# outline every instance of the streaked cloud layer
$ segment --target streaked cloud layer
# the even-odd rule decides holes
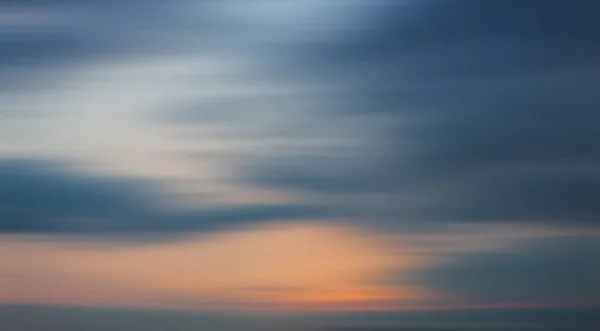
[[[591,1],[543,0],[434,1],[340,0],[62,1],[0,1],[0,256],[8,256],[0,273],[1,302],[114,305],[209,309],[338,310],[432,308],[487,306],[597,306],[596,261],[599,216],[600,120],[597,87],[600,83],[599,5]]]

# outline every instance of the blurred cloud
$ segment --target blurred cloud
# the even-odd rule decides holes
[[[323,213],[323,208],[317,205],[288,205],[282,204],[266,205],[262,204],[218,206],[208,204],[192,210],[175,209],[163,200],[167,199],[157,183],[76,174],[72,172],[56,170],[57,163],[27,160],[7,160],[0,162],[0,179],[3,184],[0,188],[0,230],[1,233],[78,235],[109,235],[113,236],[132,235],[152,235],[156,236],[181,235],[189,231],[198,231],[222,229],[248,222],[313,217]]]
[[[291,205],[327,204],[332,217],[352,219],[370,226],[407,222],[446,221],[494,221],[580,223],[596,221],[599,210],[594,199],[600,190],[593,180],[597,175],[597,106],[593,35],[592,4],[580,1],[568,6],[558,2],[457,2],[451,5],[443,2],[357,2],[342,5],[339,1],[278,4],[268,1],[219,3],[210,1],[169,3],[128,1],[117,8],[115,2],[66,2],[51,8],[38,2],[8,5],[6,40],[18,42],[18,47],[7,47],[7,57],[24,63],[9,62],[5,68],[26,73],[45,88],[26,86],[0,95],[6,106],[1,110],[6,115],[3,154],[24,158],[65,158],[77,160],[78,172],[168,182],[168,190],[179,193],[163,197],[174,201],[193,185],[196,203],[227,201],[231,205],[256,191],[264,207],[274,203],[273,195],[292,193]],[[38,78],[26,58],[50,61],[55,55],[66,60],[64,67],[48,62],[60,84]],[[58,15],[74,19],[40,20],[59,29],[50,37],[22,22],[27,15]],[[111,52],[89,51],[98,58],[75,61],[87,43]],[[32,46],[41,48],[27,56],[27,39],[9,35],[32,32]],[[127,47],[110,47],[101,40],[134,39]],[[294,33],[307,28],[314,42],[308,42]],[[84,204],[77,210],[63,212],[97,217],[96,211],[83,212]],[[137,210],[130,213],[148,216],[156,212]],[[52,41],[54,36],[65,40],[74,47]],[[283,34],[281,39],[265,30]]]
[[[308,55],[307,65],[317,69],[310,74],[343,86],[345,92],[333,94],[328,111],[316,118],[329,117],[342,121],[359,116],[370,133],[369,149],[356,148],[351,158],[334,154],[308,157],[266,159],[250,178],[251,182],[260,185],[328,194],[360,194],[377,192],[387,196],[388,206],[371,207],[367,202],[365,208],[388,208],[387,218],[416,220],[560,222],[565,224],[595,222],[599,211],[594,200],[599,188],[595,183],[600,155],[597,151],[598,98],[594,90],[598,83],[597,45],[594,41],[597,22],[594,15],[596,5],[588,2],[521,1],[454,2],[432,1],[388,13],[388,19],[376,22],[351,42],[341,44],[333,55],[318,48]]]
[[[135,183],[106,179],[94,179],[63,172],[50,170],[57,166],[49,163],[19,160],[0,162],[0,177],[3,184],[0,189],[0,197],[2,204],[0,210],[0,229],[4,232],[75,232],[89,230],[96,224],[103,228],[107,223],[118,224],[124,218],[137,218],[148,213],[147,209],[156,204],[149,200],[145,201]]]
[[[168,298],[175,279],[185,284],[170,300],[192,307],[208,290],[184,294],[196,286],[195,279],[216,270],[211,279],[228,289],[224,306],[257,301],[275,309],[282,302],[338,309],[366,308],[363,299],[378,309],[383,301],[400,309],[426,298],[433,290],[452,294],[435,303],[447,308],[454,299],[477,305],[502,303],[595,302],[597,269],[591,255],[596,249],[580,231],[597,232],[600,158],[598,95],[600,60],[598,4],[590,1],[530,0],[444,1],[338,0],[158,1],[0,1],[0,247],[17,234],[10,256],[33,256],[32,268],[3,274],[2,287],[23,276],[20,290],[36,281],[49,303],[65,299],[40,278],[39,266],[47,246],[30,242],[47,235],[60,243],[112,240],[118,237],[163,239],[177,237],[180,241],[150,241],[111,254],[72,246],[46,256],[75,274],[56,282],[87,297],[69,297],[69,302],[113,300],[96,292],[98,288],[111,288],[109,294],[137,303]],[[324,286],[304,290],[306,283],[282,282],[251,273],[249,262],[291,277],[307,272],[321,281],[342,261],[351,261]],[[387,264],[391,260],[408,256],[427,262],[421,279],[410,284],[388,279],[398,261]],[[100,283],[107,277],[126,287],[147,276],[165,288],[165,296],[119,296],[120,286]],[[342,229],[357,226],[375,242],[350,239]],[[357,279],[366,265],[378,259],[377,276]],[[147,275],[131,269],[139,257]],[[311,228],[311,222],[332,225],[334,229]],[[155,253],[168,268],[155,269]],[[266,278],[258,282],[244,282],[237,277]],[[91,274],[77,274],[82,266],[96,270]],[[193,264],[195,251],[201,251],[202,263]],[[348,249],[339,255],[332,242]],[[179,263],[184,255],[192,270]],[[294,228],[277,227],[294,221]],[[30,255],[30,243],[39,251]],[[194,245],[184,239],[199,238]]]
[[[596,259],[599,247],[597,236],[587,237],[538,239],[515,251],[460,254],[429,270],[416,276],[422,284],[428,284],[442,293],[450,293],[456,303],[469,304],[505,304],[526,303],[531,305],[570,306],[574,307],[598,305],[597,299],[600,288],[596,281],[600,272]]]

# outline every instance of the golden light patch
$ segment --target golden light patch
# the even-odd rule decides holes
[[[415,260],[408,256],[401,256],[383,240],[352,228],[314,223],[298,223],[275,225],[209,235],[178,242],[110,248],[89,245],[47,241],[31,242],[16,241],[0,246],[0,256],[24,257],[10,264],[12,269],[24,273],[35,273],[37,276],[24,283],[11,282],[20,287],[39,287],[41,291],[27,293],[26,300],[136,305],[153,303],[164,306],[190,307],[266,306],[283,305],[292,309],[313,304],[317,307],[330,305],[419,300],[425,297],[424,293],[412,288],[387,285],[379,282],[388,271],[411,267]],[[38,276],[43,273],[57,275],[54,287],[42,281]],[[17,291],[12,291],[10,295],[0,296],[0,300],[26,298]]]

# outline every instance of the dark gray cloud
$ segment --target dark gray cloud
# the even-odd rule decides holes
[[[363,118],[377,143],[374,147],[358,146],[352,158],[335,154],[305,158],[265,159],[262,165],[251,171],[249,181],[255,184],[334,195],[348,196],[375,193],[388,196],[376,207],[366,203],[365,208],[386,208],[390,219],[441,220],[496,220],[572,222],[595,222],[600,219],[600,210],[596,201],[599,192],[600,147],[600,99],[595,91],[600,83],[599,5],[591,1],[428,1],[397,9],[393,6],[360,31],[350,30],[329,48],[306,48],[303,70],[307,74],[337,84],[340,90],[331,97],[335,100],[326,115],[343,120]]]
[[[375,1],[363,11],[371,11],[372,15],[363,15],[366,20],[355,22],[363,26],[362,30],[350,29],[352,35],[338,38],[331,53],[316,49],[311,54],[323,60],[341,64],[388,60],[410,60],[414,70],[425,71],[430,74],[452,76],[470,74],[478,77],[486,74],[518,75],[543,69],[582,68],[597,64],[597,53],[600,49],[597,43],[597,30],[600,25],[597,20],[598,4],[592,1],[580,0],[569,2],[561,0],[519,0],[477,2],[470,0],[447,2],[439,0],[408,3]]]
[[[148,213],[148,208],[154,204],[150,200],[144,201],[143,190],[134,183],[129,183],[117,180],[88,178],[55,170],[56,164],[18,160],[0,162],[0,176],[2,184],[0,188],[0,228],[5,232],[57,232],[84,231],[90,222],[90,229],[98,222],[112,223],[124,218],[136,218]]]
[[[180,1],[171,2],[131,0],[119,1],[57,1],[0,1],[0,10],[3,14],[0,18],[0,72],[3,76],[1,88],[11,88],[15,83],[35,79],[36,70],[47,68],[55,70],[102,58],[118,55],[137,54],[150,51],[158,52],[173,51],[174,47],[170,41],[176,36],[188,33],[193,29],[197,38],[205,36],[211,26],[215,27],[200,9],[201,5],[210,1],[197,2],[198,13],[192,17],[181,17]]]
[[[210,206],[195,210],[174,210],[168,207],[164,200],[172,198],[161,192],[160,187],[146,182],[113,178],[103,178],[77,174],[70,171],[58,170],[57,166],[69,165],[37,160],[2,160],[0,166],[0,232],[5,233],[71,234],[88,235],[175,235],[196,231],[210,231],[243,225],[248,223],[308,217],[324,214],[324,208],[314,205],[237,205],[220,207]]]
[[[600,252],[600,245],[595,237],[587,238],[570,238],[550,239],[535,241],[523,249],[506,252],[471,253],[446,260],[443,264],[418,274],[414,279],[452,296],[457,304],[498,304],[521,303],[555,305],[597,305],[600,289],[597,280],[600,275],[600,266],[597,262],[597,257]]]

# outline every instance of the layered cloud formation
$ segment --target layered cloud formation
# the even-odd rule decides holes
[[[142,1],[0,1],[0,234],[31,240],[37,236],[99,240],[150,238],[158,240],[215,235],[216,231],[250,231],[253,226],[320,223],[338,227],[358,227],[382,241],[404,239],[411,244],[393,244],[428,265],[414,282],[437,290],[436,305],[535,304],[593,303],[599,287],[593,283],[597,272],[593,254],[600,216],[599,98],[600,57],[598,5],[592,1],[527,0],[447,1],[328,0],[284,1]],[[395,273],[383,272],[369,281],[409,284],[405,269],[394,281]],[[496,238],[479,247],[474,238],[490,238],[489,231],[499,231]],[[545,291],[565,283],[562,292]],[[392,305],[407,306],[398,296]],[[452,299],[439,299],[447,291]],[[395,239],[377,237],[383,232]]]

